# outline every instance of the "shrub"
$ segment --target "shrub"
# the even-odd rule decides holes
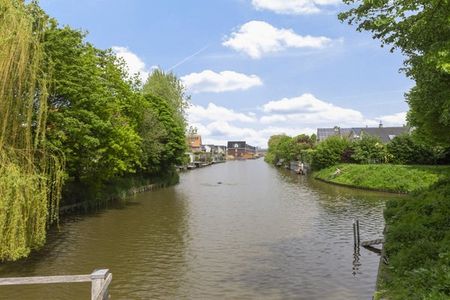
[[[438,183],[430,189],[407,198],[388,202],[385,215],[387,225],[385,249],[390,262],[384,273],[384,280],[382,288],[387,290],[388,299],[450,299],[450,202],[448,196],[450,192],[450,180],[445,180]]]
[[[353,153],[351,157],[355,162],[367,164],[387,162],[387,152],[385,146],[379,138],[368,135],[363,135],[361,139],[357,140],[352,143],[352,147]]]
[[[332,136],[323,141],[318,144],[315,152],[313,158],[313,169],[320,169],[328,167],[336,164],[342,161],[342,157],[345,151],[350,148],[350,144],[349,140],[342,138],[338,136]]]
[[[426,145],[416,141],[410,134],[406,134],[395,137],[392,141],[387,144],[387,150],[391,156],[391,162],[398,164],[431,164],[435,163],[438,158],[438,153],[430,147]]]

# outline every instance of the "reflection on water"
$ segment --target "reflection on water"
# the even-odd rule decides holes
[[[363,249],[354,256],[352,225],[353,218],[361,221],[361,240],[381,237],[384,224],[382,216],[385,200],[394,196],[332,186],[282,170],[277,170],[260,160],[231,162],[184,173],[178,186],[141,194],[129,200],[129,205],[114,207],[96,214],[72,217],[64,221],[59,230],[52,230],[45,248],[28,259],[17,263],[0,265],[0,277],[67,274],[87,274],[96,268],[110,268],[114,276],[110,292],[113,299],[364,299],[370,299],[374,288],[378,261],[378,255]],[[49,299],[49,294],[56,299],[81,299],[89,297],[89,284],[13,287],[0,287],[0,299]]]

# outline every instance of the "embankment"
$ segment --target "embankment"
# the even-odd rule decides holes
[[[339,164],[331,167],[323,169],[314,173],[314,178],[330,183],[356,188],[397,193],[409,193],[427,189],[439,181],[450,177],[450,166],[402,165],[380,164],[361,165],[360,164]]]

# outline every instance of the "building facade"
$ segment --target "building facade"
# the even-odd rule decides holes
[[[227,154],[229,158],[236,159],[251,159],[255,158],[256,154],[256,147],[247,144],[246,141],[228,141],[227,148]]]

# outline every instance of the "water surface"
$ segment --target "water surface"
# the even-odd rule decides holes
[[[178,186],[141,194],[129,199],[128,205],[119,205],[91,215],[74,216],[64,220],[58,230],[51,230],[46,247],[26,260],[16,263],[0,265],[0,277],[76,274],[88,274],[97,268],[109,268],[113,274],[111,299],[370,299],[374,290],[379,257],[363,248],[355,263],[352,230],[352,219],[360,218],[362,239],[381,238],[384,224],[382,214],[385,202],[393,195],[355,190],[329,185],[270,166],[261,160],[230,162],[184,173]],[[90,285],[85,283],[40,286],[0,287],[0,299],[89,299]]]

